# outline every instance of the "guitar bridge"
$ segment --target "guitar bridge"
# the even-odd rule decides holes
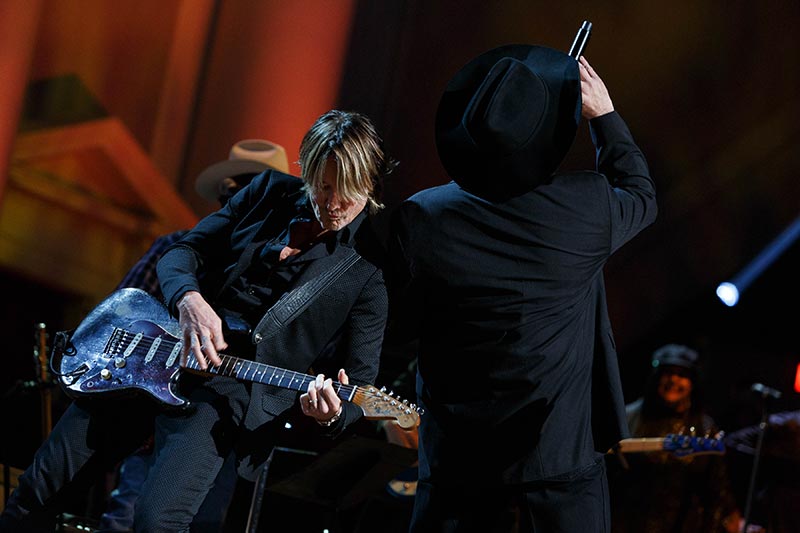
[[[119,353],[121,349],[121,344],[126,332],[125,330],[115,327],[102,353],[106,356],[110,358],[116,357]]]

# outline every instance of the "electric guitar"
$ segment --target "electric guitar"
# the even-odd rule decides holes
[[[622,453],[666,451],[680,457],[698,454],[725,454],[725,447],[720,435],[713,437],[701,437],[689,435],[670,434],[664,437],[652,438],[634,438],[622,439],[614,450]]]
[[[222,365],[201,370],[195,357],[190,357],[185,367],[180,365],[180,356],[183,345],[178,322],[172,318],[164,305],[142,289],[126,288],[114,292],[89,313],[72,333],[60,332],[55,343],[53,363],[58,356],[59,380],[66,393],[73,397],[86,397],[143,392],[164,405],[184,408],[190,403],[176,392],[177,380],[183,371],[210,376],[219,375],[303,392],[316,377],[220,353]],[[420,410],[414,405],[372,385],[356,386],[334,382],[334,389],[340,398],[358,405],[368,419],[393,419],[405,430],[418,426]]]

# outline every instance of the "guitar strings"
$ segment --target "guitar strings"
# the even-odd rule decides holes
[[[264,369],[253,372],[253,377],[260,372],[262,379],[267,378],[267,382],[253,379],[261,383],[271,385],[275,377],[279,377],[278,383],[288,378],[289,384],[294,380],[303,381],[302,385],[306,385],[317,378],[308,374],[281,368],[251,360],[239,358],[219,352],[219,356],[223,359],[223,364],[218,367],[211,366],[205,371],[217,375],[237,376],[243,366],[254,367]],[[334,382],[338,393],[345,390],[348,398],[353,398],[357,390],[368,398],[398,402],[393,407],[418,413],[422,412],[415,404],[406,403],[399,397],[394,396],[373,386],[362,387]],[[169,337],[161,337],[161,342],[153,354],[161,357],[169,357],[176,344],[182,341],[172,340],[173,336],[165,332]],[[142,333],[142,336],[130,355],[146,356],[157,337],[152,336]],[[119,328],[123,335],[118,341],[118,349],[123,350],[129,346],[136,334],[125,329]],[[187,366],[192,370],[200,370],[196,358],[192,357],[187,362]],[[273,374],[266,378],[267,374],[270,369]],[[245,377],[250,369],[244,372]],[[224,365],[228,366],[223,370]]]
[[[224,370],[231,375],[238,373],[244,365],[264,369],[258,370],[252,374],[261,373],[262,377],[268,376],[268,371],[273,372],[267,380],[274,381],[277,376],[279,382],[285,379],[291,380],[301,378],[306,385],[316,377],[303,373],[281,368],[251,360],[239,358],[219,352],[219,356],[223,359],[223,365],[233,366],[238,368]],[[131,355],[146,356],[150,348],[157,337],[144,334],[132,351]],[[162,357],[168,357],[177,343],[182,341],[174,341],[169,338],[161,337],[162,341],[153,354]],[[118,349],[123,350],[131,344],[132,340],[128,335],[135,335],[133,332],[119,328],[124,334],[118,341]],[[358,387],[335,382],[337,389],[347,391],[350,398]],[[222,367],[209,366],[207,372],[219,375],[226,375],[221,373]],[[187,365],[195,365],[193,370],[199,370],[197,360],[193,357],[187,361]]]

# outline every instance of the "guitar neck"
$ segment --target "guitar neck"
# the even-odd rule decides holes
[[[664,438],[628,438],[620,441],[618,447],[618,451],[625,453],[648,452],[662,451],[665,449],[664,444]]]
[[[204,370],[200,368],[197,360],[190,355],[185,368],[192,372],[208,376],[219,375],[231,377],[246,381],[254,382],[299,391],[306,391],[309,384],[317,378],[310,375],[240,358],[225,354],[219,353],[222,363],[216,367],[210,365]],[[339,397],[344,400],[352,401],[358,387],[333,381],[333,387]]]

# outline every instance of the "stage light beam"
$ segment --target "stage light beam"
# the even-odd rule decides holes
[[[800,234],[800,216],[795,221],[762,250],[754,259],[731,280],[721,283],[716,290],[716,294],[725,305],[731,307],[737,304],[740,296],[755,279],[780,256],[791,245],[795,242]]]

